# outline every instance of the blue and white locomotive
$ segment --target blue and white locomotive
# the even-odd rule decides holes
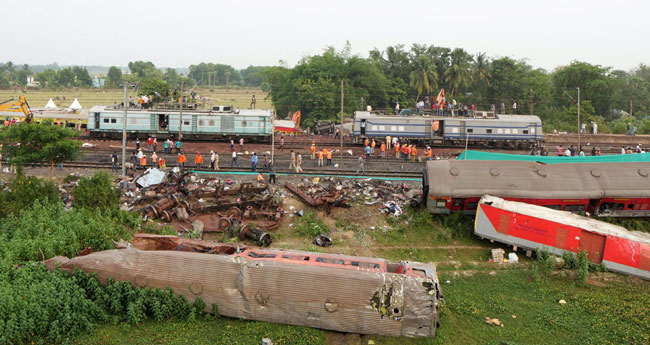
[[[539,116],[527,115],[500,115],[489,112],[476,112],[473,117],[455,116],[404,116],[384,115],[366,111],[356,111],[354,119],[352,134],[355,141],[360,142],[367,138],[376,138],[383,139],[387,136],[397,137],[403,140],[415,140],[434,145],[465,145],[465,143],[502,147],[510,146],[521,147],[529,147],[543,142],[542,124]]]
[[[182,116],[182,133],[184,138],[197,139],[222,139],[233,136],[249,138],[254,141],[270,141],[272,130],[272,110],[258,109],[248,109],[236,110],[231,106],[215,106],[210,110],[184,110]],[[179,134],[180,114],[178,110],[158,109],[127,109],[127,134],[144,137],[150,136],[164,138]],[[119,137],[122,133],[123,108],[107,106],[95,106],[90,109],[88,117],[88,129],[92,136],[99,137]]]

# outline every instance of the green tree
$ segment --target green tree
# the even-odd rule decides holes
[[[68,67],[65,68],[57,72],[57,82],[60,86],[67,87],[71,87],[75,86],[76,79],[76,75],[72,68]]]
[[[425,55],[419,55],[415,61],[415,69],[410,74],[410,86],[417,90],[417,98],[419,99],[423,93],[430,94],[435,86],[437,86],[437,71],[432,59]]]
[[[85,67],[75,66],[72,69],[75,75],[75,86],[84,87],[90,87],[94,84],[92,84],[92,80],[88,71]]]
[[[50,177],[53,178],[54,168],[55,164],[74,159],[80,155],[80,150],[81,142],[71,139],[79,134],[77,132],[68,128],[56,126],[47,120],[40,123],[33,122],[29,123],[23,122],[15,126],[11,126],[0,132],[0,139],[3,144],[3,152],[8,157],[8,164],[21,166],[28,163],[42,163],[47,162],[51,164]]]
[[[109,69],[107,74],[105,86],[108,88],[118,88],[122,82],[122,71],[118,68],[112,65]]]
[[[581,92],[581,99],[591,101],[599,115],[608,115],[611,108],[612,100],[612,89],[613,79],[609,76],[610,68],[598,65],[594,65],[584,62],[574,61],[568,66],[563,66],[556,69],[552,76],[554,87],[555,100],[558,105],[565,107],[573,101],[565,93],[573,93],[576,88],[580,86]]]
[[[109,210],[117,210],[119,206],[120,192],[114,188],[113,188],[111,175],[102,171],[94,174],[89,178],[84,177],[79,180],[77,185],[74,189],[73,193],[74,199],[74,207],[90,209]]]
[[[141,95],[154,95],[154,92],[158,92],[160,95],[164,95],[168,91],[168,86],[166,82],[160,78],[154,78],[152,77],[144,79],[140,85],[139,92],[137,92]]]
[[[59,86],[58,80],[58,76],[57,71],[56,71],[52,69],[47,69],[42,72],[38,73],[35,78],[40,82],[41,87],[55,87]]]
[[[470,69],[470,62],[472,57],[462,49],[456,47],[451,54],[451,64],[445,71],[445,80],[450,90],[450,97],[454,97],[456,95],[456,91],[469,84],[472,80],[472,75]]]
[[[141,80],[147,78],[162,78],[163,74],[151,61],[135,61],[127,63],[132,74],[135,74]]]

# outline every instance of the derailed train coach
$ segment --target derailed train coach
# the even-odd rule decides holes
[[[423,184],[427,207],[433,214],[446,214],[457,212],[475,215],[480,198],[484,195],[498,196],[508,200],[524,202],[557,210],[562,210],[584,215],[588,214],[603,217],[650,217],[650,167],[647,162],[605,163],[573,163],[548,165],[536,162],[516,161],[485,161],[440,160],[427,162]]]
[[[374,112],[362,111],[356,111],[354,119],[352,135],[355,141],[360,142],[367,138],[384,140],[388,135],[409,141],[419,141],[432,145],[452,145],[463,146],[467,142],[473,145],[482,145],[496,147],[517,147],[526,148],[543,142],[542,124],[539,117],[532,115],[500,115],[489,112],[477,112],[474,117],[454,116],[400,116],[382,115]]]
[[[650,234],[636,231],[630,231],[618,226],[562,211],[552,210],[539,206],[510,201],[490,196],[483,196],[479,202],[475,222],[474,233],[480,237],[530,250],[544,250],[557,255],[586,251],[590,261],[596,264],[604,264],[608,270],[631,275],[650,280]]]
[[[151,251],[131,248],[104,251],[74,258],[56,257],[45,262],[49,269],[59,267],[66,272],[77,268],[90,273],[96,273],[99,280],[106,285],[109,278],[130,282],[135,286],[165,289],[169,287],[190,301],[200,297],[206,304],[206,311],[210,312],[212,303],[217,304],[219,314],[230,317],[312,327],[344,332],[414,337],[434,337],[439,324],[438,303],[442,297],[435,265],[412,262],[389,262],[383,259],[297,251],[276,250],[264,248],[244,248],[222,244],[212,247],[201,245],[207,241],[189,240],[179,242],[178,237],[135,234],[132,244],[140,248],[138,241]],[[199,252],[190,252],[194,248]]]

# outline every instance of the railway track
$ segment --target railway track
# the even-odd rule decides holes
[[[276,169],[277,175],[285,175],[304,176],[317,177],[321,176],[326,177],[347,177],[362,178],[367,177],[418,180],[422,178],[422,172],[410,171],[405,171],[399,172],[393,171],[367,170],[362,174],[356,174],[356,170],[345,169],[336,171],[319,169],[305,168],[303,173],[296,173],[295,171],[284,169]],[[221,174],[225,175],[230,174],[246,174],[255,175],[261,172],[268,173],[260,169],[254,172],[249,168],[227,168],[217,171],[206,169],[194,169],[197,167],[187,165],[185,169],[202,173]],[[87,162],[66,162],[63,167],[67,168],[98,169],[111,169],[111,164]],[[137,174],[144,170],[138,170]]]

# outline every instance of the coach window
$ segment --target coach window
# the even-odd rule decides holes
[[[473,210],[477,209],[478,202],[471,202],[467,204],[467,209],[469,210]]]
[[[117,123],[117,119],[113,118],[111,119],[111,123]]]
[[[576,212],[577,211],[584,211],[586,206],[587,205],[565,205],[564,207],[564,211]]]
[[[627,207],[627,209],[631,209],[630,210],[634,209],[634,204],[628,204]]]
[[[183,121],[183,125],[190,125],[190,121]]]
[[[486,129],[486,133],[489,134],[493,133],[492,132],[492,129]]]
[[[467,131],[467,133],[473,133],[473,129],[472,128],[468,128]]]
[[[210,126],[214,126],[215,125],[214,120],[209,120],[208,125]]]
[[[137,119],[136,118],[132,118],[131,120],[131,124],[137,124]]]
[[[104,118],[103,121],[105,123],[109,123],[109,119],[108,118]]]
[[[546,207],[550,209],[558,210],[562,210],[562,205],[544,205],[544,207]]]
[[[199,120],[198,126],[199,125],[200,126],[204,126],[204,120]]]
[[[523,129],[523,134],[529,134],[529,132],[526,128],[524,131]]]

